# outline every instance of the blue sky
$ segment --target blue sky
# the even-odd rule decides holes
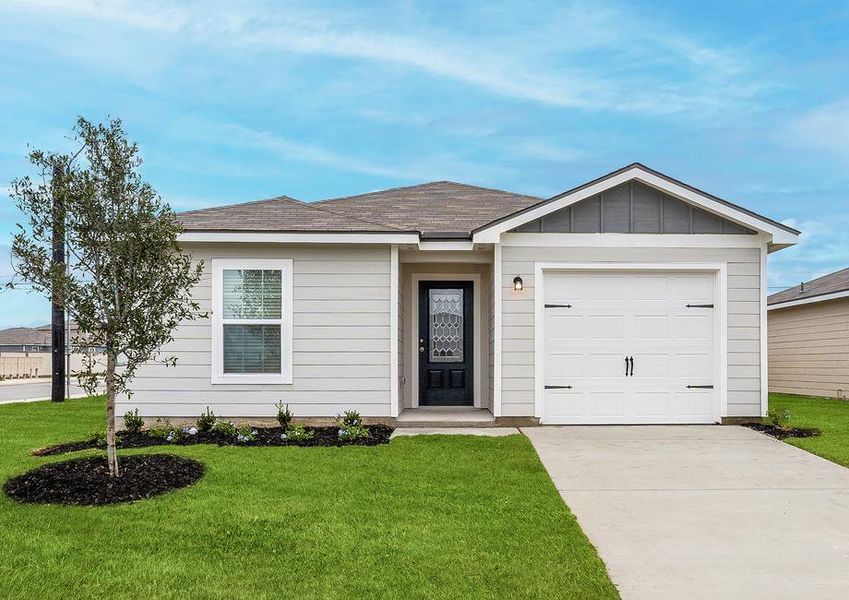
[[[4,0],[0,10],[0,276],[7,281],[11,272],[7,247],[18,216],[4,189],[10,180],[28,173],[27,146],[61,150],[78,113],[94,121],[117,115],[143,150],[146,177],[177,211],[284,194],[310,200],[445,178],[543,196],[552,195],[629,163],[640,162],[805,231],[801,245],[770,257],[770,291],[849,265],[849,1],[818,1],[634,2],[355,2],[97,2],[90,0]],[[0,292],[0,327],[49,322],[48,302],[22,292]]]

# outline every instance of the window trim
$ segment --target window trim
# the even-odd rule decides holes
[[[211,259],[212,280],[211,351],[211,384],[293,384],[293,259]],[[246,269],[277,270],[281,271],[282,283],[281,297],[282,307],[280,319],[223,319],[223,270]],[[281,324],[281,374],[255,373],[224,373],[223,364],[224,353],[223,346],[224,339],[223,326],[235,322],[242,324]]]

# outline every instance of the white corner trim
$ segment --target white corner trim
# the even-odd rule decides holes
[[[689,204],[694,205],[739,224],[773,236],[772,243],[780,245],[792,245],[798,242],[798,236],[763,219],[754,216],[685,187],[669,181],[645,170],[636,165],[627,170],[555,199],[543,203],[539,206],[476,232],[473,236],[473,243],[498,243],[501,234],[508,232],[522,224],[529,222],[598,194],[608,189],[632,180],[637,180]]]
[[[718,423],[728,412],[728,319],[727,264],[723,262],[719,263],[569,263],[560,262],[535,262],[534,267],[534,407],[534,416],[543,419],[545,382],[543,321],[544,317],[545,280],[544,275],[546,271],[648,271],[689,272],[693,271],[714,272],[716,276],[714,294],[717,313],[714,325],[717,344],[715,355],[714,378],[718,399],[715,416]]]
[[[409,348],[411,359],[412,408],[419,408],[419,354],[418,350],[419,330],[419,283],[423,281],[471,281],[473,285],[473,396],[473,407],[482,408],[482,396],[481,383],[482,361],[485,355],[481,345],[482,328],[481,293],[481,277],[479,273],[444,273],[428,272],[412,272],[411,277],[411,291],[410,295],[412,308]]]
[[[502,271],[502,247],[499,243],[494,248],[493,276],[494,332],[493,349],[494,353],[493,370],[493,417],[502,417],[502,291],[501,287]]]
[[[212,258],[210,262],[212,275],[211,356],[211,385],[227,384],[293,384],[293,259],[224,259]],[[271,324],[281,324],[281,374],[225,374],[223,367],[223,327],[226,321],[222,318],[223,312],[223,273],[224,269],[265,269],[282,271],[282,301],[281,319],[234,320],[240,323]]]
[[[320,232],[312,233],[257,232],[249,231],[239,232],[229,231],[188,231],[180,234],[178,238],[179,243],[199,242],[216,243],[220,242],[237,243],[317,243],[340,244],[417,244],[419,240],[419,234],[393,233],[324,233]]]
[[[767,307],[767,311],[771,311],[798,306],[823,302],[845,298],[849,298],[849,290],[842,291],[805,298],[769,305]]]
[[[399,272],[399,250],[397,245],[392,245],[390,251],[390,369],[390,417],[397,417],[399,413],[400,379],[399,368],[399,329],[400,325],[399,316],[400,289]]]
[[[769,392],[768,379],[768,319],[767,315],[768,283],[768,264],[767,260],[768,252],[768,242],[764,240],[760,252],[760,271],[759,275],[760,287],[760,367],[760,404],[761,416],[765,416],[768,409],[768,396]]]

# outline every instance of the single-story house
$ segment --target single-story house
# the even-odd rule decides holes
[[[14,327],[0,330],[0,379],[47,377],[51,376],[52,329],[50,323],[36,327]],[[71,356],[70,367],[72,372],[81,369],[83,354],[104,353],[104,347],[87,346],[75,343]],[[78,332],[76,323],[72,321],[70,325],[70,335],[72,339],[77,338]]]
[[[180,326],[166,351],[179,359],[176,367],[145,365],[134,381],[135,395],[119,400],[118,411],[136,408],[147,416],[193,417],[209,406],[218,415],[240,418],[271,417],[282,400],[300,417],[327,417],[352,408],[365,416],[403,422],[436,414],[474,415],[501,423],[712,423],[764,415],[767,403],[766,326],[766,254],[797,243],[798,231],[638,164],[633,164],[548,199],[444,181],[307,203],[284,197],[180,213],[182,247],[206,267],[195,294],[211,317]]]
[[[774,392],[848,399],[849,395],[849,268],[847,268],[768,296],[768,311],[769,389]]]

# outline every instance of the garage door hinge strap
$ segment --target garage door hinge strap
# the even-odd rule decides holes
[[[714,385],[687,385],[687,389],[714,389]]]
[[[686,307],[689,308],[714,308],[714,304],[687,304]]]
[[[564,386],[558,385],[545,385],[544,388],[547,389],[572,389],[572,386],[568,385]]]
[[[544,307],[547,308],[572,308],[572,304],[545,304]]]

